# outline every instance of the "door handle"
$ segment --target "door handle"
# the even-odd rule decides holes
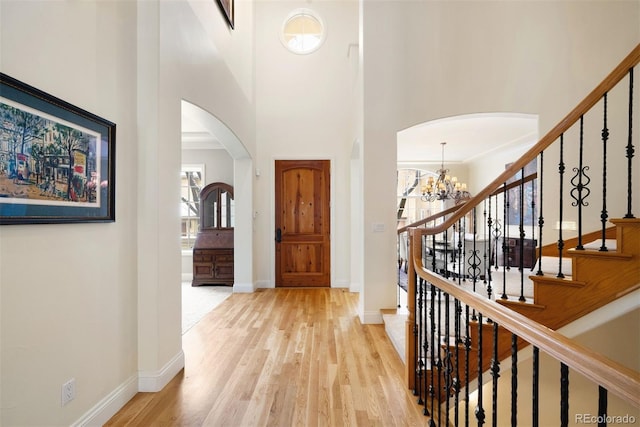
[[[275,238],[276,242],[280,243],[282,239],[282,232],[280,228],[277,228]]]

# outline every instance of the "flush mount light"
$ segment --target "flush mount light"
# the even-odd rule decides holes
[[[281,34],[280,34],[283,45],[290,51],[297,54],[308,54],[317,50],[322,44],[326,35],[325,25],[317,13],[309,9],[296,9],[286,18],[283,24]]]

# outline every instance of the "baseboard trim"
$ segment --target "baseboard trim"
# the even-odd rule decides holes
[[[382,324],[383,320],[382,315],[379,310],[377,311],[365,311],[360,317],[361,323],[364,324]]]
[[[260,280],[256,282],[256,288],[262,289],[275,288],[271,281],[267,280]]]
[[[335,288],[349,288],[350,286],[350,282],[347,280],[336,280],[333,285],[332,287]]]
[[[156,392],[162,390],[171,380],[176,375],[185,367],[185,360],[184,353],[182,350],[175,356],[159,371],[139,371],[138,376],[138,391],[143,392]]]
[[[256,290],[255,289],[254,285],[251,283],[239,283],[235,282],[233,286],[233,292],[236,293],[252,293]]]
[[[118,412],[127,402],[133,398],[138,391],[138,379],[136,375],[133,375],[99,402],[71,426],[74,427],[83,427],[102,426]]]

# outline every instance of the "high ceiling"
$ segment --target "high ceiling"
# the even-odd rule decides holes
[[[501,114],[476,114],[440,119],[420,124],[404,130],[398,133],[397,146],[397,157],[398,163],[440,163],[442,158],[442,142],[446,142],[444,158],[446,164],[467,162],[496,150],[529,142],[537,138],[537,117],[532,115],[499,113]]]

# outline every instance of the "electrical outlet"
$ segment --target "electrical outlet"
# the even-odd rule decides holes
[[[61,394],[61,406],[65,405],[75,398],[76,393],[75,386],[75,379],[73,378],[66,382],[62,385]]]

